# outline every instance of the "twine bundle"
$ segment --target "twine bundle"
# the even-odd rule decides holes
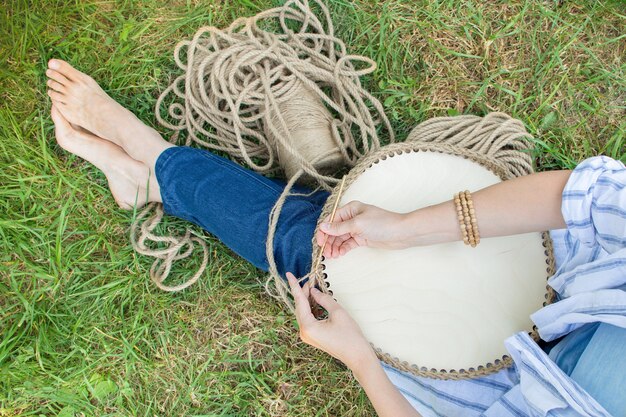
[[[184,133],[186,145],[197,145],[227,154],[237,161],[262,174],[275,174],[282,170],[288,179],[287,187],[270,213],[266,253],[277,292],[272,291],[268,281],[267,289],[272,295],[288,301],[287,288],[277,271],[273,253],[273,240],[281,209],[295,182],[303,182],[329,190],[339,181],[331,175],[345,167],[352,167],[361,157],[380,146],[377,130],[385,129],[391,142],[394,134],[379,101],[362,88],[359,77],[375,70],[376,64],[369,58],[348,54],[344,43],[335,36],[329,11],[320,0],[289,0],[283,6],[262,12],[253,17],[236,19],[226,30],[209,27],[200,28],[191,40],[180,42],[175,49],[175,61],[183,73],[160,95],[156,105],[156,117],[160,124],[174,131],[173,143]],[[205,241],[188,230],[184,236],[159,236],[154,232],[163,215],[162,206],[152,203],[139,213],[131,228],[131,240],[137,252],[156,258],[150,272],[151,278],[159,288],[168,291],[178,291],[192,284],[200,277],[208,262],[208,252]],[[185,283],[173,287],[164,284],[175,261],[188,257],[194,252],[195,244],[202,248],[204,256],[200,269]],[[311,5],[320,11],[321,18],[312,10]]]

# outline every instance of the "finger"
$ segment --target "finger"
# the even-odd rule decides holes
[[[329,252],[335,238],[334,236],[331,236],[325,235],[329,237],[326,239],[325,240],[325,246],[323,246],[323,255],[326,257],[328,257],[330,253],[331,252]],[[321,244],[324,245],[324,242]]]
[[[348,235],[343,235],[345,236],[337,237],[337,244],[334,251],[335,257],[342,255],[340,252],[343,247],[344,247],[350,242],[356,243],[355,239],[352,236]]]
[[[337,239],[335,239],[331,248],[331,256],[332,258],[336,258],[338,256],[340,245],[341,247],[341,242]]]
[[[319,247],[324,247],[325,244],[327,246],[331,244],[334,239],[334,236],[327,234],[320,230],[316,233],[316,241]]]
[[[319,246],[323,247],[323,255],[328,258],[333,257],[333,253],[337,251],[338,247],[340,247],[346,241],[353,238],[348,234],[337,236],[328,235],[321,232],[322,236],[325,236]]]
[[[322,224],[330,222],[330,215],[328,215],[319,223],[316,234],[317,244],[321,247],[323,246],[325,241],[330,240],[331,236],[323,231],[321,227]]]
[[[294,298],[296,319],[300,325],[312,319],[315,320],[311,310],[310,304],[308,298],[308,294],[306,294],[304,289],[300,287],[299,283],[293,274],[289,272],[286,273],[291,292]]]
[[[318,246],[322,247],[325,243],[326,246],[330,245],[335,237],[335,234],[327,233],[325,230],[328,226],[329,223],[325,222],[321,222],[320,226],[315,235],[315,239]]]
[[[312,298],[321,306],[328,311],[329,315],[341,308],[341,307],[329,294],[325,294],[320,291],[316,288],[312,288],[311,291]]]
[[[326,219],[320,225],[320,229],[327,234],[336,236],[344,234],[351,234],[359,232],[353,219],[363,211],[364,204],[358,201],[352,201],[337,210],[333,223]]]
[[[344,254],[353,249],[357,248],[360,245],[353,239],[349,239],[351,240],[346,241],[343,246],[345,248],[345,252]]]
[[[349,244],[350,241],[354,241],[355,240],[351,238],[342,243],[342,244],[339,249],[339,256],[342,256],[346,254],[351,248]]]
[[[331,215],[328,215],[323,219],[318,228],[318,232],[316,235],[317,242],[320,247],[324,245],[324,240],[329,240],[333,237],[322,230],[322,224],[329,223],[331,222]],[[335,219],[339,219],[338,213],[336,213]],[[346,219],[340,219],[343,220],[348,220]]]
[[[332,258],[332,249],[335,238],[334,236],[329,238],[326,246],[324,249],[324,256],[327,258]]]
[[[341,207],[335,214],[334,220],[338,220],[345,221],[350,219],[361,213],[363,210],[364,204],[359,201],[354,200]]]
[[[325,233],[332,236],[338,236],[346,234],[354,234],[358,233],[354,220],[350,219],[345,221],[335,221],[331,223],[324,222],[320,225],[320,229]]]
[[[345,240],[351,238],[350,235],[342,235],[340,236],[333,236],[331,239],[330,237],[327,246],[330,249],[329,256],[332,256],[338,247],[342,245]]]
[[[349,235],[343,235],[335,237],[334,238],[332,246],[332,252],[336,257],[339,253],[339,251],[342,246],[346,244],[344,243],[352,239],[353,238]]]
[[[303,290],[301,286],[299,284],[297,279],[291,272],[287,272],[286,275],[291,292],[294,297],[294,298],[297,302],[303,295]]]
[[[317,245],[320,247],[322,247],[326,238],[327,234],[324,233],[320,230],[318,230],[315,235]]]
[[[310,297],[311,281],[309,280],[301,287],[304,297],[306,298],[310,306],[310,300],[309,302]]]

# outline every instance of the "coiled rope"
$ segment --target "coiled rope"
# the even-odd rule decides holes
[[[362,56],[348,54],[345,44],[335,36],[329,10],[320,0],[289,0],[282,6],[262,12],[253,17],[236,19],[226,30],[209,27],[200,28],[191,40],[184,40],[176,46],[174,56],[177,65],[183,72],[158,98],[155,111],[158,122],[174,132],[171,141],[175,142],[185,135],[184,145],[196,145],[227,154],[237,161],[262,174],[275,174],[282,170],[288,179],[287,186],[271,212],[266,250],[272,280],[265,285],[269,293],[290,305],[287,287],[278,274],[273,253],[273,241],[281,210],[294,184],[301,181],[330,191],[339,181],[332,175],[345,167],[352,167],[361,157],[380,147],[379,130],[386,131],[386,135],[392,143],[395,136],[380,102],[363,88],[359,77],[375,71],[375,61]],[[208,248],[202,238],[187,230],[184,236],[160,236],[154,232],[163,216],[162,205],[152,203],[139,213],[131,228],[132,245],[139,253],[156,258],[150,272],[151,278],[159,288],[168,291],[182,290],[195,282],[202,274],[208,263]],[[191,256],[196,245],[200,245],[204,257],[199,269],[190,279],[180,285],[169,286],[164,283],[176,261]],[[319,9],[320,18],[311,8]]]

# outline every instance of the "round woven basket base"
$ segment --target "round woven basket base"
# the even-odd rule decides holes
[[[360,248],[340,258],[322,261],[319,272],[323,277],[326,287],[356,320],[382,360],[398,369],[420,376],[442,379],[462,379],[479,377],[499,371],[512,363],[503,344],[505,338],[519,331],[527,330],[536,341],[539,337],[528,316],[535,311],[553,300],[554,294],[546,284],[546,278],[555,273],[550,236],[545,233],[482,240],[476,249],[459,242],[397,251],[389,251]],[[357,200],[398,212],[408,212],[418,208],[449,200],[455,192],[467,189],[474,191],[506,179],[500,166],[482,155],[452,147],[441,152],[442,144],[435,146],[417,142],[389,145],[363,160],[347,176],[340,205]],[[320,220],[328,216],[338,197],[336,189],[327,200]]]

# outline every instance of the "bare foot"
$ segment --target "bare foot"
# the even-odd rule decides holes
[[[131,112],[109,97],[91,77],[77,70],[65,61],[54,59],[49,61],[49,67],[45,74],[49,77],[47,84],[49,88],[48,93],[52,100],[54,105],[63,117],[72,124],[83,128],[101,138],[109,140],[121,147],[134,159],[142,162],[152,169],[159,154],[165,149],[174,146],[162,139],[158,132],[143,123]]]
[[[156,201],[161,202],[160,190],[157,182],[147,166],[126,154],[123,149],[109,141],[100,138],[74,126],[68,122],[53,104],[51,114],[55,127],[55,133],[57,141],[62,148],[90,162],[103,171],[108,181],[109,187],[116,202],[122,209],[130,209],[143,206],[148,202]]]

